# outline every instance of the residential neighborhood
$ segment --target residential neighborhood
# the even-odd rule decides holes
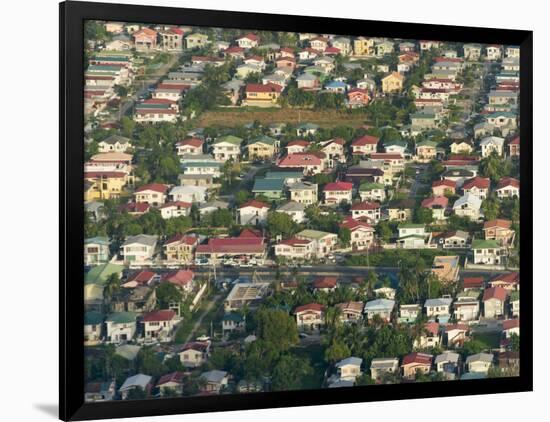
[[[417,382],[443,382],[519,375],[520,219],[519,50],[517,46],[451,43],[435,41],[94,21],[86,21],[84,171],[85,240],[84,245],[84,290],[85,398],[86,402],[330,388]]]

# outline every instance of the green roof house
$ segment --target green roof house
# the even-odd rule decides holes
[[[284,179],[280,178],[275,178],[267,179],[263,178],[261,179],[256,179],[252,191],[255,196],[264,196],[270,199],[276,200],[281,199],[284,195],[283,191],[285,183]]]
[[[108,263],[93,267],[85,276],[85,284],[95,284],[104,285],[112,274],[116,274],[121,275],[124,268],[124,266],[110,263]]]

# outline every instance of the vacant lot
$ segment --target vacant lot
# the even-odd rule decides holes
[[[354,114],[332,110],[323,111],[271,108],[267,109],[255,108],[245,108],[221,109],[206,112],[199,116],[197,122],[199,127],[217,126],[228,127],[238,126],[258,121],[262,124],[281,123],[289,123],[295,125],[308,122],[318,124],[319,126],[329,128],[342,125],[355,127],[359,127],[366,122],[366,116],[363,114]]]

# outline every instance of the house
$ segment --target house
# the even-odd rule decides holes
[[[187,49],[203,48],[204,47],[209,44],[209,40],[207,35],[199,33],[193,33],[188,35],[187,35],[185,39],[185,45]]]
[[[493,153],[495,153],[500,156],[504,155],[503,154],[504,143],[505,139],[500,137],[494,136],[490,136],[483,138],[480,142],[481,151],[482,157],[487,157]]]
[[[190,270],[178,269],[180,270],[171,271],[163,274],[161,278],[161,283],[169,283],[173,284],[179,288],[184,294],[190,293],[193,289],[195,285],[194,278],[194,272]]]
[[[426,309],[426,314],[428,318],[437,318],[441,322],[446,322],[451,313],[450,311],[451,305],[453,301],[451,297],[439,297],[441,298],[427,299],[424,304],[424,308]]]
[[[251,33],[249,33],[235,40],[239,47],[243,48],[248,49],[255,47],[257,47],[260,39],[258,35]]]
[[[492,287],[501,287],[509,291],[514,290],[520,290],[519,284],[520,280],[519,276],[519,272],[511,272],[499,275],[498,275],[491,279],[488,284]]]
[[[313,281],[312,286],[315,291],[332,292],[338,287],[338,278],[333,276],[319,276]]]
[[[266,253],[266,245],[262,237],[238,237],[220,238],[210,237],[205,244],[199,244],[195,251],[195,258],[205,260],[211,264],[221,263],[220,259],[231,259],[238,262],[251,262],[262,266]]]
[[[114,400],[115,394],[116,393],[115,380],[104,382],[92,382],[86,383],[85,388],[85,402],[101,402]]]
[[[261,196],[266,198],[270,200],[277,200],[282,199],[284,195],[285,181],[283,178],[261,178],[257,177],[254,181],[252,192],[256,197]]]
[[[370,225],[364,221],[356,220],[351,217],[347,217],[340,225],[340,228],[346,228],[350,230],[350,245],[354,251],[369,249],[373,245],[374,241],[374,237],[375,229]]]
[[[165,241],[163,248],[164,254],[168,262],[173,262],[181,264],[188,264],[192,263],[195,250],[199,242],[199,237],[183,234],[177,234]]]
[[[261,107],[273,107],[278,106],[278,100],[283,90],[281,86],[273,83],[261,84],[250,83],[245,85],[245,99],[243,99],[243,105]]]
[[[457,347],[462,349],[464,342],[468,340],[468,333],[470,329],[468,324],[464,323],[457,323],[455,324],[446,324],[444,327],[445,331],[446,341],[447,347],[452,348]]]
[[[437,143],[429,140],[425,140],[416,144],[416,155],[419,160],[428,161],[435,159],[437,154]]]
[[[445,249],[465,248],[469,247],[470,241],[470,236],[468,232],[460,230],[455,231],[446,232],[438,236],[439,242],[441,246]]]
[[[384,150],[386,154],[396,154],[404,158],[407,154],[408,143],[407,142],[402,140],[394,139],[395,140],[390,140],[383,143]]]
[[[446,220],[446,215],[449,199],[445,196],[434,196],[436,197],[425,198],[421,203],[421,208],[431,209],[433,218],[436,221]]]
[[[207,362],[209,356],[210,350],[210,341],[195,341],[184,344],[179,350],[177,354],[178,354],[180,361],[184,367],[189,368],[196,368],[201,366]]]
[[[413,346],[415,350],[421,349],[425,349],[437,347],[441,346],[441,341],[440,326],[438,322],[430,321],[425,323],[423,329],[421,333],[418,337],[414,339]]]
[[[157,183],[148,183],[150,184],[143,185],[136,189],[133,194],[136,203],[146,203],[152,206],[157,207],[163,204],[166,200],[167,196],[168,186],[163,184]]]
[[[139,235],[127,237],[121,248],[121,252],[125,264],[143,264],[151,262],[156,250],[158,239],[157,235],[149,235],[141,234]]]
[[[181,201],[170,202],[166,203],[159,208],[161,213],[162,218],[165,219],[176,218],[182,216],[189,216],[192,205],[193,203]]]
[[[295,223],[299,224],[306,221],[305,212],[305,208],[306,208],[304,204],[293,201],[289,201],[289,202],[279,205],[275,211],[289,215]]]
[[[363,302],[353,301],[348,302],[336,304],[336,307],[340,309],[341,312],[340,317],[340,321],[344,323],[356,323],[361,321],[363,317]]]
[[[98,312],[90,311],[85,313],[84,318],[84,344],[86,345],[93,346],[99,344],[102,338],[103,314]]]
[[[396,72],[392,72],[381,79],[383,93],[386,94],[398,93],[402,91],[405,78],[404,76]]]
[[[188,185],[186,186],[176,186],[171,189],[169,193],[169,196],[174,203],[189,203],[189,204],[205,202],[206,196],[207,188],[203,186],[192,186]]]
[[[355,381],[358,376],[359,378],[362,374],[361,370],[362,360],[361,358],[354,357],[350,357],[340,361],[335,364],[337,371],[337,375],[339,380],[350,381]]]
[[[467,357],[465,362],[466,366],[468,372],[473,373],[480,373],[487,374],[492,365],[494,357],[492,353],[480,353],[472,355]]]
[[[421,249],[426,247],[430,243],[431,237],[431,233],[426,232],[424,224],[403,223],[398,226],[398,238],[396,243],[398,247],[406,249]]]
[[[495,240],[503,246],[510,246],[513,244],[515,236],[515,231],[511,229],[512,221],[503,219],[493,219],[495,220],[486,221],[483,226],[483,231],[485,240]]]
[[[457,199],[453,205],[453,212],[457,215],[463,217],[467,217],[472,220],[479,220],[483,215],[481,208],[482,200],[477,196],[473,195],[468,192],[461,197]]]
[[[457,321],[473,321],[477,320],[479,316],[480,308],[479,300],[476,298],[468,296],[458,296],[456,300],[453,305],[453,314]]]
[[[366,201],[364,202],[359,202],[352,205],[350,209],[353,219],[358,220],[364,219],[371,223],[376,224],[378,223],[381,217],[381,213],[380,204],[374,202],[370,202]]]
[[[101,153],[116,152],[123,153],[127,151],[132,146],[129,139],[125,137],[118,135],[111,135],[99,142],[98,143],[98,151]]]
[[[136,288],[140,286],[150,286],[154,284],[154,282],[158,280],[158,276],[155,272],[146,270],[139,270],[131,274],[130,274],[121,286],[125,288],[129,288],[132,289]]]
[[[449,351],[446,351],[436,356],[434,362],[437,372],[443,373],[446,380],[454,380],[460,373],[460,355],[457,353]]]
[[[189,138],[176,142],[176,148],[178,156],[187,155],[199,155],[203,154],[203,149],[204,141],[199,138]]]
[[[158,381],[156,385],[159,390],[161,397],[169,395],[172,393],[181,394],[182,390],[183,381],[185,374],[179,371],[176,371],[171,373],[161,376]]]
[[[137,216],[142,215],[150,211],[151,207],[148,203],[143,203],[129,202],[125,204],[123,204],[119,207],[119,211],[125,213],[123,212],[130,214],[128,215]]]
[[[301,153],[288,154],[279,161],[278,167],[283,168],[287,168],[302,169],[304,175],[314,175],[320,173],[324,170],[325,166],[323,162],[324,154],[320,153],[316,154],[308,152]]]
[[[486,199],[488,197],[490,188],[490,178],[484,178],[477,176],[473,178],[465,181],[462,188],[465,194],[468,193],[477,197],[482,200]]]
[[[89,202],[89,201],[104,200],[114,198],[119,198],[124,191],[124,187],[129,181],[127,172],[122,171],[85,171],[84,176],[84,201]]]
[[[509,156],[513,158],[519,158],[520,156],[520,138],[521,137],[517,136],[511,140],[508,145],[509,149]]]
[[[437,180],[432,183],[432,194],[435,196],[454,195],[456,190],[456,182],[452,180],[446,179],[441,180]]]
[[[235,312],[231,312],[224,315],[222,319],[222,329],[223,333],[238,331],[243,331],[245,328],[245,321],[244,317],[240,314]]]
[[[459,271],[460,270],[459,263],[459,256],[444,255],[446,256],[435,256],[432,267],[431,272],[439,280],[445,283],[453,283],[458,281]]]
[[[199,212],[201,216],[202,217],[207,215],[215,211],[223,209],[227,209],[229,208],[229,204],[227,202],[219,200],[211,200],[207,202],[200,205],[199,206]]]
[[[333,168],[337,163],[346,163],[346,157],[344,149],[345,140],[341,138],[334,138],[326,141],[320,142],[321,150],[324,153],[327,160],[328,167]]]
[[[486,48],[486,59],[490,61],[500,60],[502,56],[502,46],[500,45],[488,45]]]
[[[401,365],[402,372],[403,378],[411,380],[415,378],[418,373],[425,374],[429,373],[431,369],[433,355],[422,353],[417,352],[413,352],[403,357]]]
[[[347,203],[351,203],[352,198],[352,194],[353,184],[348,182],[338,181],[326,184],[323,190],[324,196],[324,201],[325,205],[340,205],[342,202]]]
[[[153,377],[146,375],[140,373],[127,378],[122,385],[118,390],[123,400],[127,400],[129,393],[133,390],[138,389],[144,391],[148,395],[149,395],[153,386]]]
[[[216,161],[226,162],[231,160],[238,163],[241,153],[241,144],[243,140],[236,136],[230,135],[220,137],[213,141],[211,145],[212,151],[213,156]]]
[[[365,135],[354,139],[351,144],[351,149],[353,155],[365,156],[375,152],[377,152],[377,146],[379,141],[378,137],[367,135]]]
[[[179,322],[179,318],[174,310],[157,310],[155,311],[149,312],[143,315],[142,321],[143,327],[143,336],[146,341],[153,341],[168,342],[172,341],[173,336],[176,324]]]
[[[483,277],[465,277],[463,280],[463,287],[465,291],[472,290],[480,290],[484,288],[485,282]]]
[[[386,198],[385,185],[378,183],[362,183],[359,188],[359,195],[362,201],[373,201],[384,202]]]
[[[495,190],[496,194],[500,199],[509,198],[519,198],[520,194],[520,184],[519,180],[509,177],[505,177],[500,179]]]
[[[279,142],[275,139],[271,138],[267,136],[261,136],[261,137],[251,140],[247,145],[249,159],[254,160],[254,159],[263,160],[271,159],[275,155],[278,150],[278,146]]]
[[[295,308],[294,312],[298,329],[303,330],[318,330],[324,325],[325,321],[325,306],[320,304],[314,303],[303,305]]]
[[[261,282],[256,282],[252,283],[246,282],[236,282],[223,303],[225,312],[235,311],[243,308],[244,307],[253,308],[257,307],[269,292],[270,288],[269,283]]]
[[[396,358],[373,358],[371,361],[370,371],[371,373],[371,379],[380,381],[386,377],[397,373],[399,368],[399,360]]]
[[[310,135],[314,136],[317,132],[320,126],[313,123],[305,123],[298,125],[296,128],[296,132],[297,136],[301,137],[305,137]]]
[[[502,260],[504,253],[503,248],[499,242],[495,240],[487,240],[477,239],[472,241],[472,245],[471,248],[473,252],[474,264],[494,265],[498,265],[502,264]]]
[[[317,259],[323,258],[332,252],[337,244],[338,238],[337,234],[317,230],[307,229],[296,234],[296,238],[304,240],[312,241],[314,249],[313,251],[314,255]]]
[[[506,339],[509,339],[512,335],[516,335],[519,336],[520,334],[520,323],[518,318],[513,318],[515,319],[508,319],[503,321],[502,324],[502,331]]]
[[[421,313],[421,308],[419,304],[403,304],[399,306],[399,312],[398,323],[412,323],[416,321],[418,317]]]
[[[406,199],[390,201],[391,202],[387,205],[388,219],[391,221],[407,221],[411,219],[412,215],[412,211],[415,207],[415,203],[414,199],[406,198]]]
[[[210,370],[212,371],[203,372],[200,376],[204,383],[202,390],[206,393],[212,393],[219,394],[222,389],[228,385],[229,377],[227,371],[215,370]]]
[[[312,240],[293,238],[282,240],[274,246],[274,253],[277,258],[283,258],[293,260],[308,260],[314,257],[316,243]]]
[[[465,60],[472,61],[477,61],[479,60],[481,56],[481,52],[482,48],[480,44],[464,44],[463,47],[463,51]]]
[[[105,320],[106,338],[106,342],[115,344],[124,343],[133,339],[136,333],[136,322],[137,314],[130,312],[116,312],[107,316]]]
[[[504,316],[505,310],[505,303],[508,296],[508,291],[501,287],[490,287],[484,290],[483,295],[484,312],[483,313],[485,318],[496,318]]]
[[[361,37],[354,38],[353,45],[353,51],[355,56],[364,57],[371,57],[375,55],[375,41],[373,38]]]
[[[131,34],[134,41],[134,46],[136,51],[145,52],[155,50],[157,46],[157,39],[158,35],[157,32],[149,28],[145,27]]]
[[[347,99],[346,103],[349,108],[358,108],[368,106],[370,99],[369,91],[367,89],[357,88],[353,88],[348,90],[346,94]]]
[[[84,244],[84,265],[98,265],[107,263],[109,260],[110,251],[109,248],[110,243],[108,238],[104,237],[94,237],[85,239]]]
[[[387,299],[376,299],[365,303],[364,312],[366,315],[368,320],[372,320],[377,315],[382,321],[389,322],[391,318],[392,313],[395,306],[395,301]]]
[[[181,51],[183,48],[183,37],[185,33],[182,29],[173,27],[166,30],[160,32],[161,44],[163,49],[169,51]]]
[[[451,143],[450,150],[452,154],[470,154],[472,153],[474,148],[473,147],[471,143],[471,142],[462,139],[458,139]]]
[[[248,224],[255,225],[263,223],[267,220],[268,211],[270,207],[266,204],[262,202],[255,200],[251,200],[239,206],[238,213],[239,221],[241,225],[246,225]]]
[[[286,150],[288,155],[292,154],[305,152],[309,147],[310,146],[310,142],[309,141],[301,140],[294,140],[289,142],[286,146]]]

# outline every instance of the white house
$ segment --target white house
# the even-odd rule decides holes
[[[269,208],[268,204],[255,200],[251,200],[239,206],[238,213],[239,217],[239,221],[241,225],[245,225],[250,224],[255,225],[266,222]]]
[[[455,201],[453,205],[453,212],[457,215],[463,217],[467,217],[473,220],[479,220],[483,215],[481,208],[482,200],[477,196],[470,193],[467,193]]]
[[[121,253],[126,264],[140,264],[150,262],[155,252],[158,240],[157,235],[149,235],[141,234],[139,235],[127,237],[121,248]]]
[[[206,201],[206,196],[207,188],[203,186],[194,186],[189,185],[185,186],[176,186],[171,189],[169,193],[170,198],[174,201],[179,201],[189,203],[201,203]]]
[[[490,155],[495,151],[501,157],[503,153],[504,142],[504,138],[499,137],[495,136],[489,136],[484,138],[480,142],[481,152],[483,157],[486,157]]]

